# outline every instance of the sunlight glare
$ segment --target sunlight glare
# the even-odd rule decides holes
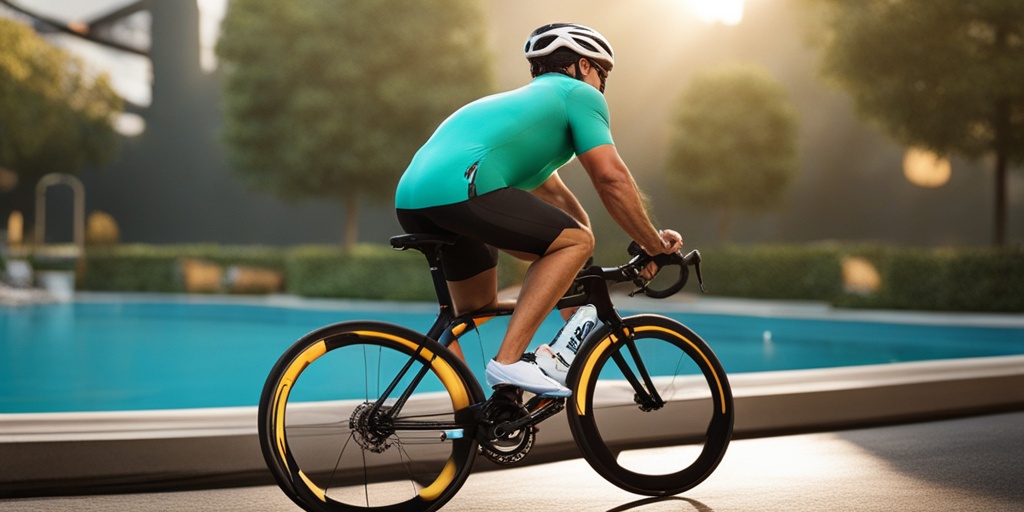
[[[202,69],[208,73],[216,70],[218,63],[215,49],[220,33],[220,25],[226,13],[227,5],[227,0],[197,0],[197,4],[200,14],[200,34],[201,52],[200,57]]]
[[[926,188],[936,188],[946,184],[951,178],[951,164],[949,160],[926,149],[918,148],[907,148],[904,158],[904,172],[906,179],[915,185]]]
[[[744,0],[690,0],[691,6],[701,21],[710,24],[720,23],[731,26],[739,24],[743,20],[744,6]]]

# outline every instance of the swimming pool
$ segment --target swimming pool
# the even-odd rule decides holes
[[[317,327],[334,322],[359,319],[382,320],[425,331],[435,316],[435,306],[419,304],[296,301],[302,305],[228,302],[209,298],[150,298],[123,300],[112,297],[67,303],[0,309],[0,413],[107,411],[252,406],[257,403],[266,374],[279,356],[294,340]],[[710,343],[730,373],[819,368],[912,361],[1024,354],[1024,325],[992,327],[941,322],[921,323],[773,317],[715,313],[661,312],[688,325]],[[469,365],[481,376],[484,362],[495,353],[508,318],[498,318],[462,340]],[[545,321],[533,345],[548,341],[562,324],[554,314]]]

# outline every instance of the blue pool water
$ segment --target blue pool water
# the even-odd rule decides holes
[[[430,307],[418,305],[356,304],[348,308],[316,309],[183,301],[92,301],[0,309],[0,413],[102,411],[247,406],[256,405],[265,377],[278,357],[296,339],[319,326],[346,320],[382,320],[425,331],[436,315]],[[1024,354],[1024,327],[994,327],[758,317],[717,314],[667,313],[698,333],[710,343],[729,373],[817,368],[926,360]],[[485,324],[473,340],[463,340],[468,360],[480,376],[483,362],[497,350],[507,317]],[[553,314],[543,325],[533,345],[550,340],[562,324]]]

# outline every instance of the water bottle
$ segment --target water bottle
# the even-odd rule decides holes
[[[557,334],[551,343],[539,346],[535,351],[536,361],[538,365],[547,376],[565,386],[567,373],[582,343],[597,324],[598,320],[596,308],[592,305],[584,305],[577,310]]]

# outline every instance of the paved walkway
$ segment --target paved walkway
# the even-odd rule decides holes
[[[718,470],[700,486],[679,497],[647,499],[621,491],[601,479],[582,459],[474,474],[445,511],[543,510],[558,511],[826,511],[1024,511],[1024,411],[934,422],[835,432],[734,441]],[[274,486],[199,491],[101,496],[0,500],[0,511],[36,512],[65,510],[117,512],[232,511],[262,512],[299,510]]]

